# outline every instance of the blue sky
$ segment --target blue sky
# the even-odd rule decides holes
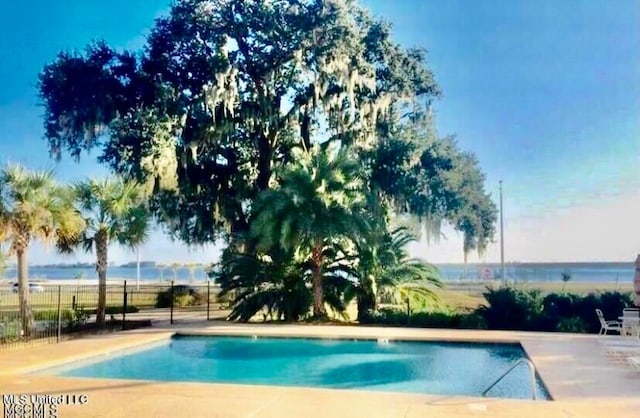
[[[505,194],[505,259],[530,261],[632,260],[640,250],[640,66],[640,1],[543,0],[537,1],[397,0],[362,0],[365,6],[394,25],[394,38],[405,46],[429,49],[429,63],[445,95],[434,104],[440,134],[456,134],[462,147],[476,154],[487,176],[487,188],[497,198],[497,181],[503,178]],[[130,1],[67,0],[62,3],[38,0],[29,2],[0,2],[0,81],[0,163],[21,162],[33,168],[55,167],[61,181],[72,181],[84,176],[106,174],[106,170],[95,163],[95,155],[84,157],[79,165],[67,158],[59,164],[50,161],[42,134],[42,121],[35,90],[36,74],[61,49],[83,48],[91,39],[102,38],[115,47],[139,48],[154,18],[168,9],[166,0],[137,2],[133,8]],[[217,255],[216,248],[187,249],[165,238],[159,231],[143,250],[143,258],[183,261],[206,261]],[[437,244],[420,243],[411,248],[416,255],[438,263],[462,261],[461,236],[445,228],[446,239]],[[62,258],[37,246],[30,258],[36,263]],[[133,256],[118,248],[113,253],[114,261],[127,261]],[[484,259],[498,260],[497,245],[492,245]]]

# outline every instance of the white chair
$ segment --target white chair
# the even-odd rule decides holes
[[[605,335],[608,331],[612,331],[616,332],[620,334],[622,333],[622,322],[615,320],[606,321],[601,310],[599,309],[595,309],[598,318],[600,322],[601,328],[599,332],[600,335]]]
[[[622,330],[621,334],[628,335],[640,336],[640,309],[636,308],[624,308],[622,316]]]

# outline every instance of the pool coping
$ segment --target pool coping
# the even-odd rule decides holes
[[[285,325],[259,325],[258,329],[252,325],[236,324],[243,328],[239,328],[225,326],[215,329],[201,329],[179,328],[151,334],[122,344],[111,345],[79,354],[73,354],[54,359],[50,359],[23,367],[12,368],[2,367],[0,371],[0,375],[31,374],[64,367],[75,362],[99,361],[99,359],[145,349],[170,339],[174,336],[239,336],[248,337],[252,336],[282,338],[350,339],[359,340],[376,340],[426,342],[504,344],[516,344],[520,346],[526,355],[536,366],[536,371],[553,401],[554,396],[544,379],[526,345],[519,336],[520,332],[502,331],[475,331],[479,333],[474,336],[474,330],[463,330],[469,332],[459,336],[456,329],[453,334],[442,334],[453,330],[447,329],[427,329],[431,331],[441,331],[434,335],[416,335],[405,331],[423,331],[425,328],[373,327],[354,327],[346,326],[332,327],[333,332],[328,334],[323,326],[304,326],[303,330],[297,329],[292,331]],[[109,336],[106,334],[87,337],[84,341]],[[124,331],[120,334],[126,334],[131,332]],[[56,345],[46,345],[51,348]]]
[[[78,343],[96,340],[111,336],[113,334],[94,335],[80,339],[66,341],[56,344],[43,344],[33,347],[29,347],[18,350],[0,352],[0,376],[21,375],[27,375],[59,367],[79,361],[86,361],[92,358],[108,357],[127,350],[144,349],[144,347],[169,339],[176,333],[172,331],[165,331],[158,333],[151,333],[137,338],[132,341],[117,342],[117,344],[100,347],[92,347],[90,351],[86,351],[78,353],[73,350],[53,358],[42,358],[38,356],[31,358],[27,357],[29,364],[25,365],[16,364],[12,365],[2,361],[7,355],[18,353],[22,354],[31,350],[42,351],[45,347],[54,349],[63,345]]]
[[[108,356],[130,349],[144,349],[150,344],[168,339],[175,335],[261,336],[267,337],[371,339],[384,338],[392,340],[482,343],[504,343],[519,344],[535,365],[539,376],[553,401],[545,402],[496,398],[477,398],[465,396],[446,396],[450,398],[469,403],[504,402],[523,402],[529,405],[577,403],[584,404],[586,400],[597,401],[607,398],[609,403],[617,402],[621,405],[633,404],[636,412],[639,405],[640,374],[629,376],[625,370],[610,364],[608,369],[615,371],[601,381],[597,379],[598,388],[615,386],[615,391],[595,392],[592,384],[584,385],[585,368],[566,361],[565,357],[581,347],[588,357],[583,363],[602,360],[604,354],[593,351],[593,347],[602,348],[597,342],[598,337],[585,335],[536,333],[505,331],[460,330],[304,325],[272,325],[216,324],[196,325],[169,327],[131,331],[92,337],[45,346],[48,350],[39,347],[12,352],[0,352],[0,381],[18,379],[13,381],[42,380],[32,375],[34,371],[41,371],[92,358]],[[252,385],[203,383],[180,383],[170,386],[179,391],[182,386],[191,388],[195,385],[216,385],[216,390],[233,391],[233,387],[256,387]],[[64,377],[45,376],[48,385],[63,385],[82,380]],[[424,403],[442,395],[415,394]],[[263,387],[258,392],[281,393],[290,387],[267,387],[278,388],[271,392]],[[308,391],[323,391],[356,392],[323,388],[303,388]],[[112,384],[108,379],[85,379],[95,383]],[[384,392],[362,391],[370,394],[374,398]],[[10,360],[11,353],[18,353],[20,357]],[[51,353],[44,360],[40,354],[44,352]],[[342,395],[321,395],[331,397],[342,398]],[[388,399],[406,399],[399,395]],[[303,389],[297,387],[295,393]]]

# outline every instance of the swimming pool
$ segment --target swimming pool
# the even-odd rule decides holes
[[[519,344],[458,343],[361,340],[207,336],[175,336],[165,343],[141,350],[58,370],[58,375],[63,376],[168,381],[201,382],[314,387],[431,394],[481,396],[482,392],[515,361],[527,357]],[[524,364],[515,369],[486,395],[493,397],[531,399],[529,370]],[[551,399],[538,376],[536,377],[538,399]]]

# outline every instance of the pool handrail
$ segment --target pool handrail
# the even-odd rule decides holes
[[[485,390],[481,393],[484,398],[488,392],[492,389],[505,377],[513,370],[519,365],[523,363],[527,364],[530,371],[530,378],[532,394],[532,399],[535,400],[537,399],[536,381],[536,373],[534,364],[530,360],[525,358],[520,358],[522,359],[517,360],[502,374]]]

